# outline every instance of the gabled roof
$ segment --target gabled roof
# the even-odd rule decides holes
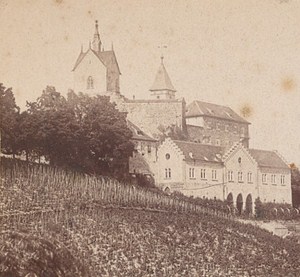
[[[157,73],[153,84],[151,88],[150,87],[150,91],[156,91],[167,90],[175,92],[176,91],[171,81],[169,76],[163,63],[163,58]]]
[[[137,126],[130,121],[128,119],[127,122],[129,128],[132,132],[132,139],[134,140],[138,140],[149,141],[156,142],[157,140],[148,135],[144,132]]]
[[[106,68],[112,68],[115,64],[117,67],[117,69],[120,75],[121,73],[119,67],[114,51],[105,51],[97,52],[91,49],[89,49],[85,52],[81,52],[78,57],[74,66],[72,70],[73,71],[75,70],[87,54],[90,51],[95,54],[98,59],[104,64]]]
[[[198,160],[207,162],[222,163],[222,156],[224,152],[224,148],[219,146],[205,145],[206,144],[195,143],[191,142],[174,140],[173,142],[176,144],[183,153],[186,161],[191,161]]]
[[[250,123],[240,116],[230,108],[229,107],[200,101],[195,100],[190,104],[187,107],[186,117],[190,117],[205,116],[218,118],[238,122],[250,124]]]
[[[260,167],[280,168],[289,169],[288,165],[283,161],[283,160],[276,152],[272,151],[263,150],[253,149],[248,149],[248,150],[251,155],[257,162]]]

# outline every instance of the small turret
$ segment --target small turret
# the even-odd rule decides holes
[[[98,53],[101,51],[101,47],[102,43],[101,44],[100,36],[98,28],[98,22],[96,19],[95,24],[95,30],[94,37],[92,43],[92,50],[93,50]]]
[[[173,85],[167,72],[163,62],[164,58],[165,57],[161,56],[161,63],[152,86],[150,89],[151,95],[152,98],[159,99],[175,99],[175,93],[176,91]]]

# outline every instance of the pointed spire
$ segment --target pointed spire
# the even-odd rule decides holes
[[[100,52],[101,50],[101,43],[100,36],[98,28],[98,20],[96,20],[95,23],[95,31],[92,43],[92,49],[96,52]]]
[[[164,58],[165,57],[161,56],[161,63],[160,65],[153,84],[151,88],[150,89],[151,92],[157,91],[158,92],[176,92],[176,91],[167,72],[163,62]]]
[[[83,53],[83,44],[81,44],[81,53]]]
[[[91,41],[89,41],[89,49],[91,49]]]
[[[163,65],[164,56],[162,54],[161,57],[161,65]]]
[[[101,36],[99,35],[98,24],[98,20],[95,20],[95,32],[94,37],[97,36]]]
[[[112,41],[111,47],[111,51],[114,51],[114,48],[113,43]]]

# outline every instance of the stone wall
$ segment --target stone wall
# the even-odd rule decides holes
[[[158,128],[163,127],[165,128],[169,126],[176,125],[184,129],[185,123],[184,117],[185,109],[185,102],[182,98],[178,100],[126,100],[122,105],[124,110],[126,110],[128,120],[129,120],[136,125],[146,133],[151,135],[157,138],[159,133]]]

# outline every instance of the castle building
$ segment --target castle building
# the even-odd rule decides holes
[[[228,107],[195,100],[187,106],[183,98],[176,98],[176,90],[167,71],[162,57],[154,82],[149,91],[149,99],[128,99],[120,93],[119,79],[121,74],[113,47],[110,51],[104,51],[99,33],[97,20],[96,22],[94,36],[87,51],[81,50],[73,69],[74,79],[74,91],[86,93],[90,95],[104,95],[109,96],[111,101],[116,103],[118,110],[127,114],[128,127],[132,130],[132,140],[135,146],[135,150],[129,162],[129,173],[133,175],[141,174],[153,178],[157,186],[168,191],[179,191],[187,195],[226,200],[234,204],[240,213],[244,210],[253,211],[253,202],[258,196],[264,202],[291,203],[291,176],[290,169],[277,152],[253,149],[249,147],[249,127],[250,123]],[[184,135],[185,141],[175,140],[168,138],[163,141],[169,130],[179,129]]]

